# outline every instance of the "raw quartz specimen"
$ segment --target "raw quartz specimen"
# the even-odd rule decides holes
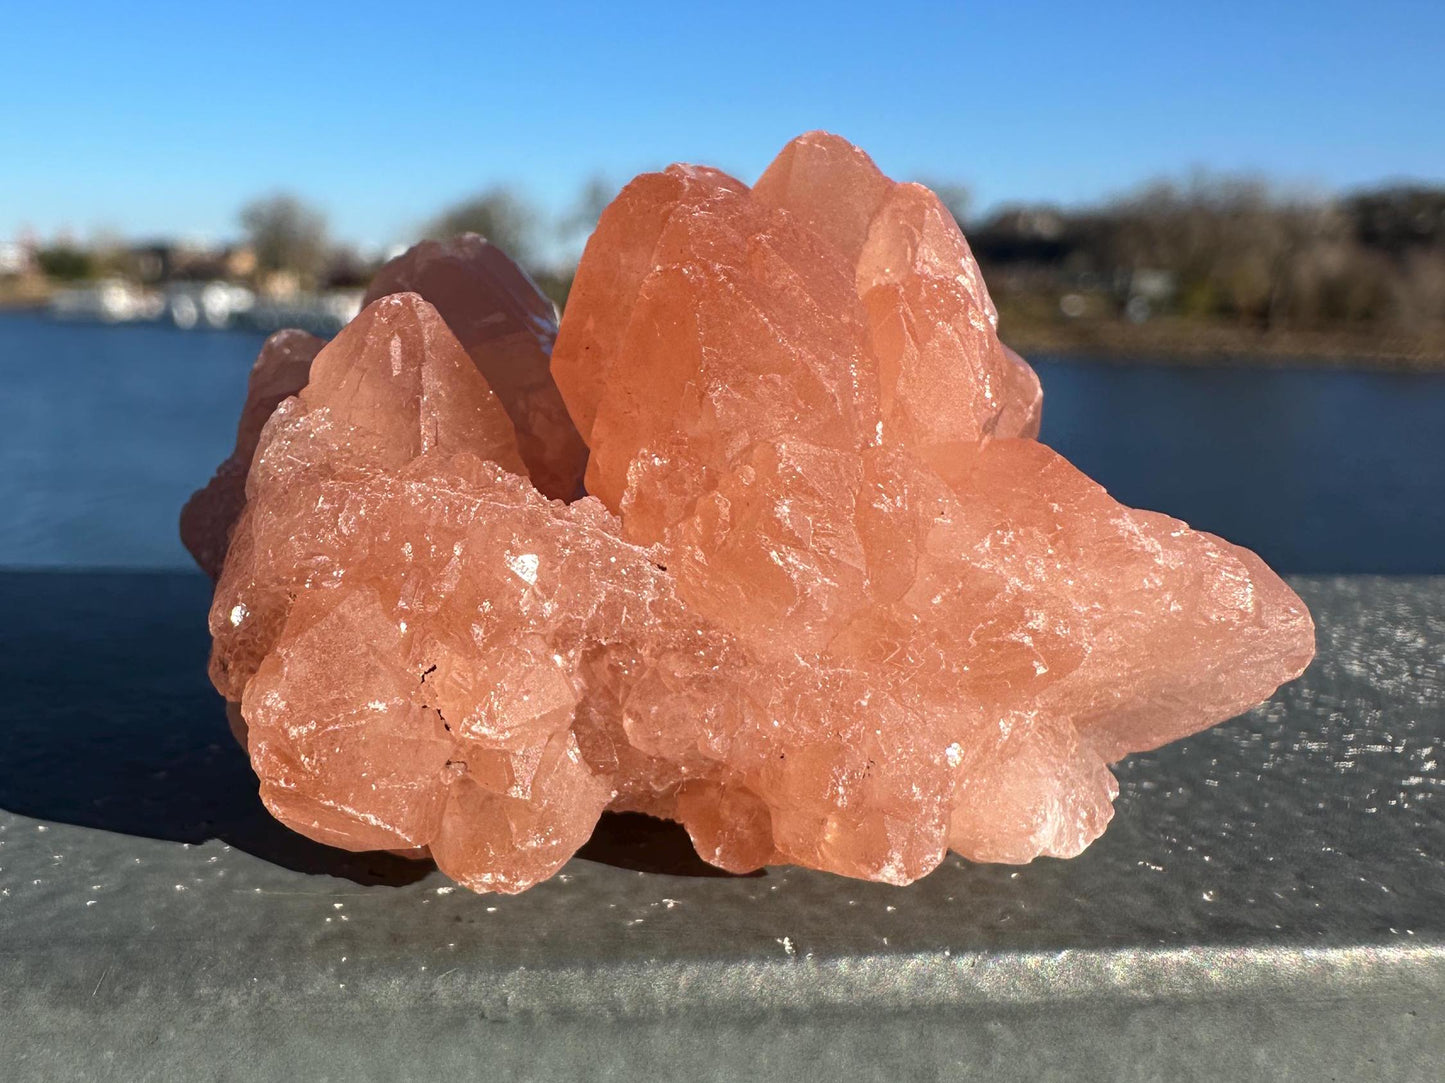
[[[792,142],[752,189],[717,171],[682,166],[636,178],[606,211],[584,254],[550,369],[591,455],[585,500],[549,501],[525,475],[528,413],[510,409],[489,384],[483,346],[467,351],[452,332],[463,320],[410,293],[378,299],[315,358],[306,388],[278,406],[261,439],[211,615],[214,682],[242,710],[263,799],[279,819],[315,839],[354,849],[428,849],[443,870],[473,890],[519,891],[552,874],[587,837],[603,809],[637,810],[681,821],[704,859],[736,872],[783,861],[901,885],[929,872],[950,849],[978,861],[1076,855],[1106,827],[1117,790],[1106,764],[1232,717],[1301,672],[1313,654],[1313,626],[1301,601],[1253,554],[1159,514],[1125,508],[1036,439],[1041,395],[1032,371],[996,339],[994,311],[961,233],[927,189],[888,181],[859,149],[817,132]]]

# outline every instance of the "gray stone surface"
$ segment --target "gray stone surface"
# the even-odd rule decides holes
[[[0,574],[0,1079],[238,1079],[459,1078],[714,1079],[1441,1079],[1445,1069],[1445,579],[1309,579],[1296,582],[1319,622],[1321,655],[1305,677],[1250,714],[1188,741],[1121,763],[1118,814],[1107,835],[1079,859],[1017,868],[973,866],[957,859],[905,890],[783,868],[742,879],[710,874],[676,832],[638,818],[612,817],[562,875],[519,897],[475,897],[420,865],[317,847],[269,821],[204,675],[206,582],[183,574]]]

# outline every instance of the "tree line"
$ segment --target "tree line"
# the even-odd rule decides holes
[[[1160,182],[1099,206],[1071,210],[1042,207],[1006,209],[972,225],[969,238],[998,302],[1027,308],[1030,301],[1058,302],[1069,315],[1137,316],[1169,315],[1196,320],[1228,321],[1268,330],[1326,330],[1348,326],[1370,326],[1417,334],[1439,334],[1445,325],[1445,188],[1410,185],[1388,186],[1331,198],[1292,196],[1257,180],[1201,175],[1183,183]]]
[[[950,211],[961,220],[996,300],[1014,324],[1045,320],[1064,323],[1080,317],[1139,322],[1157,317],[1231,324],[1269,330],[1327,330],[1344,327],[1375,328],[1445,339],[1445,188],[1416,185],[1385,186],[1336,197],[1310,197],[1284,192],[1255,179],[1200,174],[1183,182],[1154,182],[1127,196],[1086,207],[1016,206],[969,220],[967,191],[958,185],[934,184]],[[575,253],[615,190],[603,180],[592,179],[566,213],[549,217],[514,190],[493,187],[440,212],[418,232],[439,238],[465,231],[482,233],[516,258],[560,304],[564,302],[574,269],[560,253]],[[302,288],[363,284],[377,261],[333,240],[323,212],[288,194],[252,201],[238,215],[253,277],[282,275]],[[117,250],[61,244],[41,248],[36,257],[42,272],[59,281],[128,270]]]

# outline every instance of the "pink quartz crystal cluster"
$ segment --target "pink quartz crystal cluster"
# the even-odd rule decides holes
[[[1126,508],[1037,439],[1041,394],[1034,372],[996,337],[996,315],[964,236],[927,188],[892,182],[846,140],[815,132],[790,143],[751,189],[719,171],[682,165],[636,178],[607,209],[586,249],[560,330],[550,305],[504,254],[475,236],[418,246],[381,270],[362,313],[327,346],[289,331],[270,339],[257,363],[235,454],[182,516],[186,543],[218,580],[211,616],[213,681],[244,718],[241,728],[268,809],[299,833],[349,849],[427,850],[445,872],[474,890],[518,892],[553,874],[588,837],[603,810],[634,810],[682,822],[703,859],[734,872],[787,862],[901,885],[930,872],[950,849],[977,861],[1075,856],[1105,829],[1118,788],[1106,765],[1234,716],[1304,670],[1313,653],[1313,626],[1303,603],[1254,554],[1160,514]]]

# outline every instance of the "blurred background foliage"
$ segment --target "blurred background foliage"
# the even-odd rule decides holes
[[[1416,185],[1385,186],[1334,196],[1281,189],[1258,177],[1198,172],[1181,180],[1161,179],[1092,206],[1014,205],[973,217],[968,187],[938,178],[927,181],[966,232],[1000,311],[1002,332],[1017,348],[1188,357],[1326,356],[1432,366],[1445,362],[1445,188]],[[323,210],[283,191],[248,202],[238,214],[238,240],[214,250],[196,250],[163,242],[136,245],[102,237],[83,243],[67,236],[34,246],[0,270],[0,303],[36,303],[52,288],[114,275],[148,284],[214,278],[236,280],[272,293],[360,287],[390,251],[363,252],[332,239]],[[517,259],[559,306],[564,306],[581,247],[617,186],[594,175],[562,213],[547,215],[524,193],[508,187],[489,187],[439,210],[415,231],[420,238],[479,232]]]

